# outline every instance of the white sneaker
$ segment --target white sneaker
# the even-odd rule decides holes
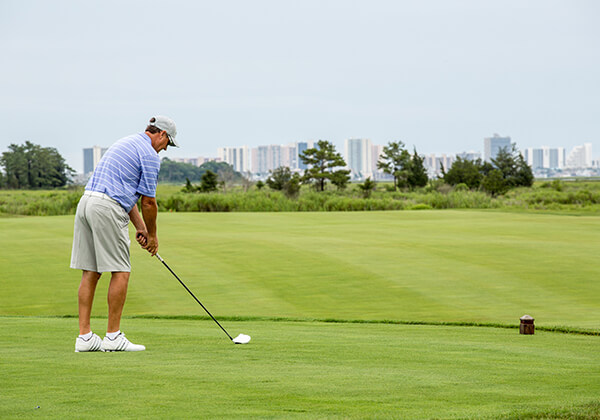
[[[93,334],[91,338],[85,341],[82,337],[77,337],[75,347],[75,352],[84,352],[103,351],[102,346],[102,340],[97,334]]]
[[[105,336],[101,346],[102,350],[107,352],[122,351],[141,351],[145,350],[145,346],[131,343],[125,336],[121,331],[113,341],[106,336]]]

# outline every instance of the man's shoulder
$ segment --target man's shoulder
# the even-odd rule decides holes
[[[137,133],[131,134],[118,140],[117,143],[132,143],[138,145],[147,146],[151,147],[151,140],[149,136],[145,133],[144,132],[141,132]]]
[[[148,156],[157,155],[155,151],[152,146],[150,137],[145,133],[141,132],[142,133],[136,133],[122,138],[115,143],[116,148],[123,148],[134,149],[140,157],[150,155]]]

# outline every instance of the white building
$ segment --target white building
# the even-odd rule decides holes
[[[283,146],[279,145],[264,145],[252,149],[251,169],[254,174],[267,175],[269,172],[281,167],[283,162],[282,158]]]
[[[527,148],[523,150],[523,155],[526,162],[533,170],[540,169],[561,169],[565,167],[566,158],[565,157],[565,149],[561,147],[555,148],[551,148],[543,145],[541,148]]]
[[[383,145],[372,145],[371,150],[373,177],[374,180],[380,180],[389,179],[390,177],[389,175],[385,174],[382,170],[378,169],[378,163],[382,156],[384,147]]]
[[[569,168],[592,168],[592,143],[586,143],[583,145],[574,147],[567,158],[566,166]]]
[[[442,176],[442,166],[446,172],[448,171],[456,159],[453,155],[440,154],[442,155],[436,157],[436,154],[432,154],[424,156],[424,165],[428,173],[428,177],[433,178],[438,178]]]
[[[373,177],[374,167],[373,168],[372,147],[371,139],[364,139],[354,138],[354,139],[345,139],[345,159],[347,166],[350,170],[352,179],[363,180],[369,177]]]
[[[248,146],[242,146],[240,147],[223,147],[217,149],[217,156],[223,161],[231,165],[235,171],[239,172],[244,173],[251,170],[251,159],[249,150]]]
[[[287,167],[296,172],[306,169],[306,165],[303,164],[299,156],[304,151],[314,146],[311,140],[306,142],[296,142],[285,145],[269,145],[259,146],[251,150],[251,159],[250,166],[252,173],[259,175],[266,175],[270,172],[280,167]]]

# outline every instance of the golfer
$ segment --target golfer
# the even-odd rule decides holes
[[[145,346],[131,343],[120,330],[120,321],[126,297],[131,268],[130,262],[128,225],[130,221],[136,229],[136,241],[153,256],[158,252],[158,244],[156,224],[157,206],[155,197],[160,164],[158,153],[170,146],[178,147],[175,124],[169,117],[157,116],[151,118],[144,132],[128,136],[118,141],[108,149],[98,164],[86,186],[75,215],[71,268],[83,271],[78,293],[79,311],[79,334],[75,346],[75,352],[102,351],[145,351]],[[111,272],[111,278],[108,291],[108,322],[106,335],[103,340],[91,331],[90,316],[97,284],[103,272]],[[138,212],[137,202],[141,198],[142,215]]]

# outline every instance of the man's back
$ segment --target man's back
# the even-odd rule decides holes
[[[156,185],[161,163],[157,153],[152,147],[150,138],[144,133],[138,133],[121,139],[111,146],[103,156],[86,186],[86,190],[104,193],[118,202],[128,213],[142,195],[149,197],[155,197]]]

